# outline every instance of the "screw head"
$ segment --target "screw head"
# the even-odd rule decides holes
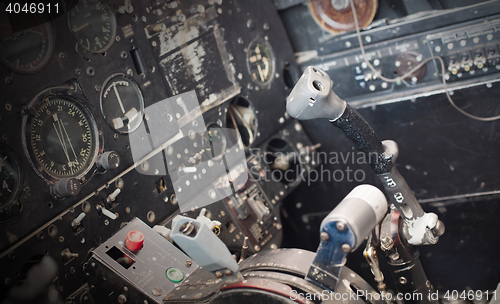
[[[322,232],[321,231],[320,236],[321,241],[326,242],[329,240],[329,236],[326,232]]]
[[[226,276],[230,276],[234,273],[229,269],[226,269],[224,273]]]
[[[190,267],[192,265],[192,261],[191,260],[187,260],[185,263],[187,267]]]
[[[152,290],[152,294],[155,296],[160,296],[162,294],[162,290],[158,287],[154,287]]]
[[[344,253],[347,253],[351,251],[351,246],[348,244],[343,244],[341,248]]]
[[[117,299],[118,303],[123,304],[127,302],[127,300],[125,296],[123,295],[119,295]]]
[[[346,229],[346,225],[345,222],[341,221],[339,221],[336,223],[336,227],[338,231],[344,231]]]

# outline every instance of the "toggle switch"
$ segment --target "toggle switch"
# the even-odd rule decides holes
[[[76,230],[81,224],[81,222],[86,215],[86,213],[85,212],[81,212],[79,216],[74,219],[73,220],[71,223],[72,228]]]
[[[71,252],[71,250],[67,247],[61,251],[61,256],[64,261],[69,261],[75,258],[79,257],[79,255],[80,254]]]
[[[158,23],[160,24],[156,24],[153,28],[153,31],[156,32],[162,32],[166,30],[166,25],[163,23]]]
[[[96,208],[98,212],[99,213],[106,216],[111,219],[114,220],[117,218],[116,214],[115,214],[104,207],[100,205],[97,205]]]
[[[121,193],[121,189],[117,188],[119,189],[117,189],[111,193],[108,197],[110,200],[111,201],[115,201],[116,197]]]
[[[134,9],[131,3],[131,0],[126,0],[124,4],[118,7],[118,12],[121,14],[125,14],[125,13],[129,14],[133,13]]]
[[[197,172],[197,168],[195,167],[182,167],[184,168],[179,168],[179,171],[181,171],[181,170],[186,173],[192,173]]]

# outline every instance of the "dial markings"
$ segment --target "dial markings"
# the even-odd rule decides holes
[[[103,0],[90,0],[87,2],[76,1],[68,16],[69,25],[76,40],[85,50],[96,53],[102,53],[111,47],[116,33],[116,20],[108,4]]]
[[[81,106],[72,101],[61,98],[57,98],[45,102],[39,107],[31,124],[31,145],[37,161],[43,168],[46,172],[55,177],[62,177],[77,176],[85,172],[93,160],[93,153],[96,143],[92,134],[90,118],[84,113],[88,113]]]

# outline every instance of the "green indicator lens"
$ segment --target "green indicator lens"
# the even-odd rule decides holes
[[[173,282],[177,283],[181,282],[184,278],[184,273],[180,269],[172,267],[172,268],[167,269],[166,274],[167,278]]]

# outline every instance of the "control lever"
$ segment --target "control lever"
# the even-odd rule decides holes
[[[202,211],[196,220],[185,216],[177,215],[172,221],[172,228],[170,234],[171,239],[188,255],[203,268],[208,271],[214,272],[216,277],[221,278],[227,283],[232,283],[240,281],[244,278],[239,271],[239,267],[226,245],[217,237],[214,228],[218,224],[214,222],[214,227],[210,227],[207,225],[210,220],[204,216],[206,211]]]
[[[353,189],[321,223],[320,234],[321,241],[317,251],[316,256],[307,274],[306,279],[324,288],[335,292],[341,272],[343,266],[345,265],[347,253],[354,251],[358,248],[374,228],[384,217],[387,212],[388,205],[384,194],[376,187],[369,185],[360,185]]]
[[[310,66],[305,71],[287,98],[287,112],[293,117],[300,120],[306,120],[318,118],[327,118],[336,126],[343,130],[347,137],[355,143],[357,149],[366,153],[370,159],[370,163],[375,172],[382,181],[392,203],[398,210],[405,220],[405,236],[410,244],[417,245],[435,244],[444,232],[444,224],[438,220],[437,215],[433,213],[425,213],[402,176],[394,165],[399,152],[397,145],[394,141],[387,140],[382,142],[374,131],[359,113],[332,91],[332,82],[327,73],[317,68]]]

